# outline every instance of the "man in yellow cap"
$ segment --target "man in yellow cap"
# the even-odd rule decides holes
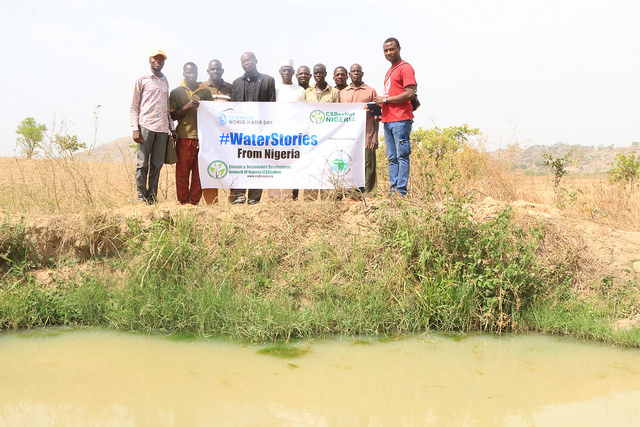
[[[162,50],[153,50],[149,56],[150,72],[139,77],[134,84],[133,98],[130,110],[130,123],[133,133],[133,140],[138,144],[137,163],[135,174],[137,189],[138,202],[152,204],[157,203],[157,191],[160,172],[164,163],[169,134],[173,139],[177,137],[173,121],[170,116],[169,103],[169,85],[165,76],[161,71],[167,57]]]

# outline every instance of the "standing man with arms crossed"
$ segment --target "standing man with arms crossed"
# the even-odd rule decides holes
[[[334,69],[333,79],[336,85],[335,88],[341,91],[347,87],[347,74],[348,72],[346,68],[342,66],[339,66]]]
[[[214,59],[209,62],[207,71],[210,77],[206,84],[207,89],[211,92],[213,101],[220,102],[230,102],[233,94],[233,86],[229,83],[225,82],[222,78],[224,71],[221,61]],[[203,188],[202,194],[206,204],[210,205],[218,202],[218,188]],[[229,201],[231,201],[231,197],[229,197]]]
[[[197,110],[200,100],[212,101],[211,93],[204,83],[197,82],[198,73],[197,66],[190,61],[183,66],[183,75],[184,79],[181,85],[170,92],[170,112],[172,119],[178,121],[177,131],[178,135],[176,146],[176,151],[178,159],[176,166],[176,192],[179,203],[197,205],[202,197],[202,191],[199,174],[198,163],[199,143],[197,129]],[[191,183],[189,186],[189,178],[191,178]]]
[[[275,102],[276,98],[275,81],[272,77],[258,72],[257,67],[258,62],[253,52],[246,52],[241,55],[241,64],[245,74],[233,81],[233,96],[232,101],[237,102]],[[231,188],[232,204],[243,204],[246,200],[248,204],[255,204],[259,203],[262,193],[262,189],[250,189],[248,190]]]
[[[314,66],[313,71],[313,76],[315,81],[305,92],[305,100],[308,102],[315,102],[322,103],[327,102],[340,103],[340,91],[337,89],[330,86],[326,81],[327,70],[324,64],[319,63]],[[323,194],[327,194],[326,190],[306,189],[304,198],[308,201],[319,200]]]
[[[276,85],[276,102],[297,102],[304,101],[305,95],[305,90],[292,82],[292,79],[294,74],[293,59],[285,59],[281,61],[279,72],[282,82]],[[268,193],[270,198],[281,198],[282,201],[289,202],[294,200],[292,189],[270,189]]]
[[[305,90],[309,88],[309,85],[311,76],[311,72],[309,66],[303,65],[297,68],[296,77],[298,84],[301,88]],[[299,189],[292,189],[293,200],[298,200],[299,193]]]
[[[374,117],[371,111],[367,109],[366,118],[365,163],[365,186],[360,188],[361,193],[371,195],[375,190],[377,181],[376,166],[376,150],[378,147],[378,141],[379,117]],[[340,92],[340,100],[344,103],[365,103],[374,102],[377,96],[376,90],[365,84],[362,79],[364,74],[362,68],[359,64],[353,64],[350,68],[349,76],[352,83]]]
[[[304,89],[306,90],[309,86],[311,77],[311,72],[308,66],[304,65],[301,66],[297,68],[296,77],[299,86]]]
[[[410,136],[413,119],[413,109],[411,101],[415,95],[417,85],[413,68],[401,58],[399,41],[394,38],[388,38],[383,45],[384,56],[392,65],[385,75],[384,88],[384,93],[382,97],[376,97],[375,102],[382,106],[382,121],[384,125],[386,152],[389,163],[390,195],[398,193],[402,196],[406,196],[410,170],[410,161],[409,157],[411,152]]]
[[[318,63],[313,67],[313,75],[315,83],[308,87],[305,92],[305,100],[308,102],[340,102],[340,92],[339,90],[328,85],[326,78],[327,73],[325,64]]]
[[[167,58],[164,52],[160,50],[154,50],[149,56],[149,61],[151,72],[143,75],[135,81],[132,102],[130,110],[130,123],[133,133],[133,140],[138,144],[137,163],[135,174],[138,202],[152,204],[157,203],[157,194],[160,171],[164,163],[169,134],[175,139],[177,136],[174,125],[169,113],[169,85],[165,76],[161,71]]]

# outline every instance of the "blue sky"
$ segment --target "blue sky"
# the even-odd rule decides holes
[[[295,0],[223,0],[209,1],[187,0],[90,0],[29,0],[4,4],[0,37],[3,65],[0,69],[2,104],[0,118],[0,156],[15,155],[16,126],[29,115],[50,128],[53,121],[65,120],[82,141],[93,144],[95,125],[93,113],[100,104],[97,144],[130,135],[128,116],[133,79],[148,69],[148,52],[159,47],[169,55],[164,70],[173,88],[181,83],[182,64],[191,60],[200,67],[200,80],[204,80],[209,59],[222,59],[227,82],[241,75],[240,56],[244,51],[256,52],[259,71],[276,77],[280,59],[291,56],[297,65],[323,62],[330,71],[338,65],[348,66],[356,62],[363,66],[365,82],[380,91],[388,64],[382,54],[382,42],[391,35],[401,41],[403,58],[415,67],[422,106],[417,112],[414,127],[445,127],[464,123],[482,129],[489,147],[504,147],[515,141],[521,145],[564,143],[570,144],[627,146],[640,139],[640,2],[628,0],[593,1],[585,0],[414,0],[364,0],[311,2]]]

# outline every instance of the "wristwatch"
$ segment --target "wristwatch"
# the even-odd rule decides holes
[[[386,104],[387,102],[387,97],[384,97],[383,100],[383,104]]]

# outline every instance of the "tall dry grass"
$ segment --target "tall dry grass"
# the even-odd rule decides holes
[[[136,189],[134,175],[136,162],[127,156],[118,161],[107,161],[90,157],[86,160],[77,160],[72,157],[49,158],[28,160],[23,158],[0,158],[0,207],[7,212],[35,215],[50,214],[63,214],[97,210],[111,209],[134,205],[136,201]],[[171,202],[175,201],[175,168],[171,165],[166,165],[162,169],[159,186],[159,198]]]
[[[428,152],[428,148],[424,145],[414,144],[411,160],[411,170],[410,189],[411,197],[436,202],[452,192],[478,202],[487,197],[507,202],[521,200],[532,203],[558,207],[563,213],[574,218],[592,221],[626,231],[640,231],[640,190],[627,185],[610,183],[607,174],[571,174],[561,179],[561,186],[566,192],[561,206],[558,202],[558,197],[555,193],[553,175],[527,175],[517,171],[507,157],[498,160],[481,146],[465,144],[457,151],[448,153],[436,161]],[[387,184],[388,174],[384,169],[387,165],[383,150],[379,150],[378,156],[380,183],[382,189]]]
[[[129,153],[121,153],[119,158],[108,161],[95,157],[78,160],[70,156],[28,160],[23,158],[0,158],[0,209],[8,213],[26,215],[64,214],[121,208],[136,205],[136,191],[134,178],[135,158]],[[552,175],[542,176],[528,176],[516,172],[506,155],[499,161],[481,146],[463,144],[461,149],[447,153],[435,160],[424,144],[414,144],[411,158],[410,199],[423,202],[438,202],[454,193],[479,202],[486,197],[508,202],[519,200],[553,206],[555,201]],[[625,230],[640,231],[640,189],[633,190],[620,184],[610,184],[606,175],[570,175],[562,179],[562,186],[575,192],[575,199],[564,204],[563,211],[571,216],[596,222]],[[175,167],[166,164],[162,169],[159,187],[160,202],[177,203],[175,192]],[[383,143],[377,154],[378,166],[378,194],[383,196],[388,185],[388,167]],[[220,198],[225,205],[227,191],[223,191]]]

